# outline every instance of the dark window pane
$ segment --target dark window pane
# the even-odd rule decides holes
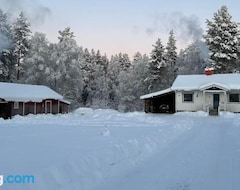
[[[229,101],[232,102],[239,102],[239,94],[230,94],[229,97]]]
[[[193,100],[193,94],[184,94],[184,102],[192,102]]]

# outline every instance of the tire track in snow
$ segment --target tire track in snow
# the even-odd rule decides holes
[[[156,190],[160,189],[167,190],[200,190],[204,189],[231,190],[236,190],[240,189],[240,183],[239,178],[240,174],[239,139],[238,135],[240,130],[234,127],[234,119],[224,119],[220,117],[211,117],[207,118],[196,118],[180,121],[183,123],[175,124],[179,126],[193,124],[192,129],[182,135],[178,138],[171,142],[163,149],[159,149],[159,152],[153,155],[139,166],[124,174],[113,179],[112,184],[106,184],[101,188],[97,189],[117,189],[135,189],[142,190],[149,189]]]

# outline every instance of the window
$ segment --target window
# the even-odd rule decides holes
[[[239,94],[229,94],[229,102],[239,102]]]
[[[19,102],[14,102],[14,109],[19,109]]]
[[[185,101],[183,102],[193,102],[193,94],[191,93],[188,93],[184,94],[183,100]]]

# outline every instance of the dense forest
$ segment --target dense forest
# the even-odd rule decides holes
[[[7,15],[0,8],[0,82],[14,82],[30,84],[46,85],[63,95],[66,99],[70,100],[72,109],[82,106],[97,108],[107,108],[116,109],[123,112],[141,110],[143,109],[143,102],[138,98],[144,94],[161,90],[170,86],[178,74],[202,74],[205,67],[213,67],[216,73],[226,73],[239,72],[240,68],[239,58],[240,54],[240,35],[239,26],[231,17],[226,6],[222,6],[213,16],[211,20],[206,19],[206,30],[204,35],[201,40],[193,41],[186,49],[182,49],[177,53],[176,41],[173,29],[169,33],[169,37],[166,45],[162,44],[161,38],[157,38],[150,55],[143,55],[137,52],[131,60],[127,54],[120,53],[116,55],[112,55],[110,59],[105,55],[101,55],[100,50],[90,50],[80,46],[76,42],[74,38],[74,32],[68,27],[58,32],[58,43],[50,43],[45,34],[37,32],[32,34],[31,29],[31,25],[22,11],[15,21],[9,21]]]

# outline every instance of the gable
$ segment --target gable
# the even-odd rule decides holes
[[[201,86],[200,86],[199,90],[203,91],[204,90],[214,90],[212,91],[217,90],[222,90],[226,91],[230,90],[230,87],[224,84],[219,84],[221,83],[212,82],[214,83],[208,83]]]

